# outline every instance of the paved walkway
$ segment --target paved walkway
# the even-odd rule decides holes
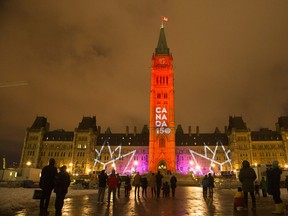
[[[249,207],[249,211],[239,211],[235,212],[233,209],[233,196],[236,190],[222,189],[222,190],[216,188],[213,199],[204,200],[202,196],[202,188],[198,187],[176,187],[176,197],[170,197],[152,198],[149,189],[147,198],[142,197],[134,199],[134,188],[131,192],[130,198],[125,198],[123,192],[115,204],[111,202],[110,207],[107,203],[97,204],[97,193],[88,195],[74,197],[65,199],[63,211],[63,216],[101,215],[138,216],[147,215],[154,216],[164,216],[201,215],[235,215],[239,216],[246,215],[259,215],[263,216],[270,215],[274,208],[273,200],[271,196],[264,198],[263,197],[257,198],[257,208],[256,212],[252,212]],[[27,206],[26,208],[16,212],[14,215],[23,216],[28,216],[38,215],[38,206]],[[54,199],[52,197],[49,210],[51,215],[55,215],[54,204]],[[282,190],[282,197],[285,202],[288,197],[286,190]],[[249,205],[251,205],[251,201],[249,198]],[[107,200],[107,193],[105,197]]]

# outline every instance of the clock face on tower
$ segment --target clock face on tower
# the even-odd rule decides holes
[[[166,59],[164,58],[159,58],[158,61],[159,64],[166,64]]]

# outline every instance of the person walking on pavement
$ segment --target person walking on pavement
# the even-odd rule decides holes
[[[276,214],[282,214],[284,211],[284,207],[283,202],[280,196],[280,182],[282,171],[279,167],[279,162],[277,161],[273,161],[272,169],[268,170],[267,171],[268,192],[268,194],[269,194],[273,195],[273,199],[275,204],[275,210],[271,213]]]
[[[257,195],[260,199],[260,191],[259,193],[260,187],[260,183],[259,185],[258,181],[255,181],[255,197]]]
[[[52,191],[54,188],[54,179],[57,174],[57,169],[55,166],[56,161],[54,160],[56,159],[52,158],[49,161],[49,165],[46,166],[42,169],[41,174],[40,181],[39,185],[43,192],[42,197],[40,200],[40,215],[49,215],[48,208]]]
[[[262,191],[262,195],[263,197],[267,197],[267,187],[266,182],[264,177],[263,176],[260,182],[260,187]]]
[[[157,196],[156,191],[156,177],[154,173],[152,173],[150,179],[149,185],[150,185],[152,197],[155,196],[156,197]]]
[[[99,183],[98,184],[98,203],[103,203],[104,201],[105,192],[107,184],[108,175],[106,174],[105,170],[102,170],[100,174],[98,176]]]
[[[255,172],[253,168],[250,167],[250,163],[246,160],[245,159],[242,163],[242,167],[240,170],[239,175],[239,179],[242,184],[243,194],[244,192],[244,198],[245,210],[249,209],[248,208],[248,194],[249,192],[252,200],[252,211],[255,211],[256,209],[256,200],[254,192],[254,181],[255,181],[257,177]]]
[[[145,197],[143,196],[147,197],[147,191],[148,181],[146,176],[144,175],[142,175],[141,180],[142,193],[142,197]]]
[[[207,176],[208,175],[205,175],[202,181],[203,193],[203,198],[206,199],[207,197],[207,192],[209,185],[209,180]]]
[[[55,206],[56,214],[54,215],[58,216],[62,215],[62,209],[64,204],[64,200],[66,195],[68,191],[68,187],[70,186],[70,178],[69,173],[65,170],[67,170],[67,167],[65,165],[60,168],[60,172],[56,175],[54,180],[55,186],[54,191],[56,194]]]
[[[175,175],[172,175],[172,177],[170,179],[171,188],[172,192],[172,197],[175,197],[175,193],[177,181],[177,179]]]
[[[141,177],[139,174],[139,173],[138,171],[134,177],[133,184],[135,187],[134,193],[135,197],[136,200],[136,194],[138,195],[138,199],[140,197],[139,192],[140,194],[139,190],[140,192]]]
[[[158,199],[160,196],[160,195],[162,184],[162,182],[163,176],[160,172],[159,170],[158,173],[156,175],[156,183],[157,197]]]
[[[112,172],[108,178],[108,205],[110,205],[111,192],[112,194],[113,192],[113,197],[112,199],[114,204],[116,200],[116,192],[118,180],[115,173],[115,171],[113,168]]]
[[[121,178],[119,174],[117,174],[117,181],[118,179],[117,188],[117,192],[119,198],[120,196],[121,182],[122,182]]]
[[[125,192],[125,197],[129,197],[130,195],[130,191],[132,187],[131,186],[131,180],[129,175],[127,175],[125,181],[125,186],[124,184]]]
[[[214,183],[214,178],[211,173],[208,174],[208,178],[209,186],[208,185],[209,193],[209,197],[213,197],[213,193]]]

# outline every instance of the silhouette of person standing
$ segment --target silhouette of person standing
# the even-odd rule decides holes
[[[39,185],[43,192],[42,197],[40,200],[40,215],[45,215],[49,214],[48,209],[50,198],[52,191],[54,188],[54,179],[57,174],[57,168],[55,167],[55,163],[56,163],[55,159],[51,158],[49,161],[49,165],[46,166],[42,169],[41,174],[40,181]]]
[[[108,205],[110,205],[111,192],[112,194],[113,192],[113,196],[112,199],[114,204],[116,200],[116,192],[118,180],[115,173],[115,171],[113,168],[112,172],[108,178],[107,183],[108,181]]]
[[[276,214],[282,214],[284,211],[284,205],[280,195],[280,182],[282,171],[279,167],[279,162],[277,161],[273,161],[273,165],[272,169],[268,170],[267,171],[268,190],[268,194],[270,194],[274,197],[273,198],[275,205],[275,210],[271,213]]]
[[[257,177],[255,172],[253,168],[250,167],[250,163],[246,160],[245,159],[242,163],[242,167],[240,170],[239,175],[239,179],[242,184],[243,194],[244,192],[244,198],[245,210],[247,210],[248,206],[248,192],[249,192],[252,199],[252,209],[253,211],[256,210],[256,200],[254,192],[254,182]]]
[[[67,170],[67,167],[65,165],[60,168],[60,172],[55,176],[55,181],[54,179],[55,184],[55,188],[54,191],[56,194],[55,207],[56,213],[55,216],[62,215],[62,209],[64,204],[64,200],[66,195],[68,191],[68,187],[70,186],[70,178],[69,173],[65,170]]]
[[[139,173],[138,171],[134,177],[133,183],[135,187],[134,194],[136,199],[136,195],[138,195],[138,199],[140,197],[139,193],[140,191],[141,177],[139,174]]]
[[[177,180],[178,179],[174,176],[176,175],[173,175],[170,180],[171,187],[172,191],[172,197],[175,197],[175,192]]]
[[[156,193],[156,177],[154,173],[152,173],[150,179],[149,185],[151,189],[152,198],[154,195],[156,197],[157,196]]]
[[[108,175],[105,172],[105,170],[102,170],[100,174],[98,176],[99,181],[98,194],[98,203],[101,203],[99,202],[103,203],[104,201],[105,191],[107,184]]]
[[[162,181],[163,177],[161,173],[160,172],[159,170],[158,173],[156,175],[156,183],[157,197],[158,199],[160,197],[160,193],[162,185]]]

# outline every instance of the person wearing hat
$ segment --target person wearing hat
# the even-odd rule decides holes
[[[56,194],[55,207],[56,213],[55,216],[62,215],[62,209],[64,204],[64,200],[66,195],[68,191],[68,187],[70,186],[70,178],[69,173],[65,170],[67,170],[67,167],[65,165],[60,168],[60,172],[55,176],[55,181],[54,179],[55,184],[55,188],[54,191]]]
[[[252,201],[252,211],[255,211],[256,209],[256,200],[254,192],[254,181],[255,181],[257,177],[255,172],[253,168],[250,167],[250,163],[246,160],[245,159],[242,163],[242,167],[240,170],[239,175],[239,179],[242,184],[242,188],[244,195],[244,207],[247,211],[248,205],[248,193],[249,191]]]
[[[280,182],[282,171],[279,167],[279,162],[277,161],[273,161],[272,168],[269,170],[267,170],[267,174],[268,190],[268,194],[272,195],[275,205],[275,210],[271,213],[276,214],[282,214],[284,211],[284,206],[280,196]]]
[[[48,209],[49,204],[50,200],[50,197],[54,187],[54,179],[57,174],[57,169],[55,166],[56,161],[54,160],[56,159],[52,158],[49,161],[49,165],[46,166],[42,169],[41,174],[40,181],[39,185],[42,190],[43,193],[41,198],[40,201],[40,215],[45,215],[49,214]]]

